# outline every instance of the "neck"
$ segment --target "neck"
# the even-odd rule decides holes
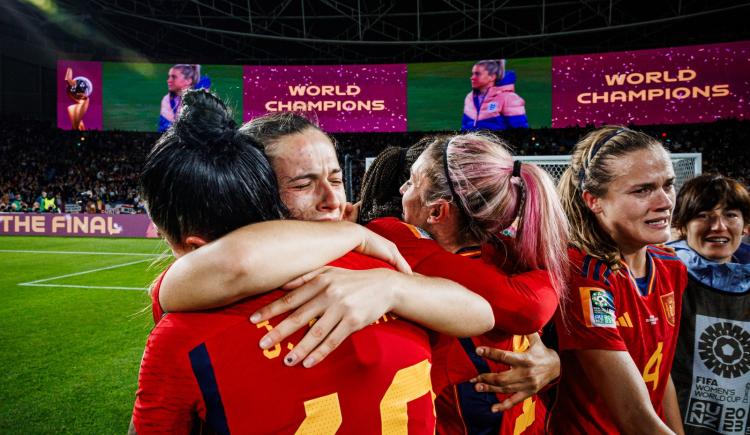
[[[490,84],[483,87],[479,88],[478,88],[475,90],[481,94],[483,94],[487,92],[487,91],[494,85]]]
[[[477,246],[479,243],[475,240],[467,240],[461,237],[460,236],[457,231],[451,231],[445,228],[439,227],[434,227],[430,229],[430,233],[438,244],[445,250],[449,252],[454,253],[461,249],[473,246]]]
[[[621,254],[631,273],[637,278],[645,276],[647,272],[647,256],[646,258],[647,247],[645,246],[641,248],[626,250],[621,248]]]

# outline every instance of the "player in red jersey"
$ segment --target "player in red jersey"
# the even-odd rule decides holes
[[[451,279],[464,279],[475,277],[471,282],[477,286],[476,291],[490,296],[497,301],[496,318],[501,319],[509,325],[506,329],[504,347],[510,350],[522,350],[526,344],[520,337],[516,339],[516,346],[512,346],[512,333],[524,334],[536,331],[550,318],[557,304],[557,298],[548,273],[543,271],[532,271],[517,275],[510,279],[507,273],[499,270],[492,262],[505,260],[494,256],[491,248],[487,250],[486,259],[489,265],[482,261],[469,259],[446,251],[433,241],[425,239],[416,240],[416,255],[420,255],[421,246],[427,247],[421,257],[430,259],[422,264],[425,268],[431,265],[435,268],[437,277],[447,273]],[[340,311],[342,317],[349,315],[358,316],[363,305],[369,307],[372,303],[372,292],[357,305],[360,309],[351,309],[352,304],[348,302],[341,304],[336,303],[340,298],[330,294],[330,283],[340,282],[340,272],[333,269],[328,269],[313,278],[309,276],[303,278],[300,282],[310,279],[313,287],[308,286],[301,297],[299,291],[284,299],[286,308],[306,301],[324,287],[327,289],[321,298],[313,298],[307,308],[306,313],[295,315],[293,321],[284,322],[268,334],[265,346],[272,345],[304,323],[304,319],[320,314],[326,315],[331,311]],[[541,346],[537,337],[531,339],[535,349],[541,347],[544,351],[536,351],[520,356],[503,354],[502,361],[519,365],[505,383],[513,386],[506,391],[520,391],[510,399],[495,405],[495,410],[499,407],[506,408],[536,392],[539,388],[558,375],[559,361],[556,354]],[[506,211],[497,219],[508,221],[507,225],[514,221],[521,207],[519,200],[520,191],[519,184],[531,179],[532,198],[530,207],[523,209],[523,213],[538,213],[540,196],[547,206],[550,200],[554,201],[554,195],[549,195],[552,190],[548,185],[544,191],[547,195],[539,194],[538,168],[526,169],[522,182],[520,174],[513,176],[513,164],[510,156],[501,145],[476,136],[470,136],[479,140],[489,151],[501,148],[500,156],[495,156],[495,164],[505,167],[500,176],[509,187],[494,193],[499,194],[511,191],[506,199],[509,203],[504,204],[513,208],[511,212]],[[227,286],[217,288],[209,283],[202,284],[202,295],[191,295],[176,287],[167,303],[178,309],[192,308],[226,303],[234,294],[258,290],[242,288],[249,287],[246,283],[227,281]],[[266,144],[266,151],[281,180],[286,179],[280,174],[289,172],[289,168],[282,164],[291,159],[286,153],[291,142],[287,137],[264,138],[268,131],[278,131],[278,125],[266,126],[253,125],[254,136],[263,138],[262,142],[274,144],[283,143],[284,148],[274,146],[270,151]],[[474,342],[463,340],[472,348],[452,348],[460,351],[458,358],[462,360],[460,365],[454,365],[450,379],[447,374],[441,376],[440,382],[449,383],[464,381],[477,374],[477,370],[484,370],[484,366],[491,363],[480,358],[480,368],[471,362],[477,358],[473,350]],[[558,237],[552,237],[553,243],[557,241],[562,252],[555,256],[553,249],[545,254],[554,256],[558,261],[564,258],[564,235],[565,223],[558,203],[556,213],[551,213],[553,222],[557,218],[555,233]],[[251,241],[238,232],[216,242],[216,246],[222,246],[227,250],[241,253],[233,257],[239,258],[250,254],[252,250],[237,251],[236,248]],[[193,278],[200,280],[201,271],[206,271],[205,265],[196,260],[201,253],[197,251],[190,260],[190,267],[183,267],[182,279],[187,283],[194,282]],[[313,360],[318,361],[334,348],[339,338],[331,340],[340,330],[331,334],[313,353]],[[490,414],[490,404],[498,402],[496,395],[476,395],[490,400],[472,407],[481,413]],[[528,401],[525,408],[519,407],[524,418],[520,419],[514,418],[505,420],[524,422],[523,427],[527,427],[533,410],[528,405],[533,401]],[[223,255],[222,264],[217,265],[219,270],[232,271],[226,267],[233,262]],[[307,352],[324,338],[326,333],[320,333],[318,337],[308,343]],[[455,205],[449,205],[453,217],[450,221],[454,232],[456,229],[455,216],[458,212]],[[466,265],[472,270],[480,271],[475,274],[467,270],[463,273],[457,272]],[[297,209],[301,213],[312,213],[311,207]],[[265,318],[270,310],[262,310],[260,318]],[[408,227],[398,224],[395,228],[406,231]],[[289,354],[294,355],[303,345],[299,345]],[[506,264],[511,271],[518,264]],[[489,223],[485,226],[501,225],[502,222]],[[336,304],[332,309],[326,310],[329,304]],[[289,173],[289,179],[295,179],[294,173]],[[536,235],[525,239],[533,242]],[[291,364],[302,359],[294,357]],[[447,259],[447,263],[441,263],[441,257]],[[455,258],[463,261],[463,264],[457,264]],[[430,301],[430,297],[424,299],[425,303]],[[543,416],[538,415],[537,424]],[[205,261],[212,261],[204,255]],[[490,416],[499,421],[498,416]],[[395,187],[397,195],[399,185]],[[531,354],[535,360],[529,360]],[[467,389],[474,389],[470,386],[466,385]],[[407,166],[405,173],[409,172]],[[549,225],[543,227],[549,229]]]
[[[444,277],[460,283],[486,298],[494,310],[496,325],[492,332],[477,337],[456,339],[443,336],[434,350],[433,386],[441,393],[438,399],[438,431],[442,433],[530,433],[543,429],[544,407],[534,396],[501,414],[492,413],[492,407],[509,396],[479,393],[467,380],[481,373],[505,371],[508,367],[477,355],[477,346],[490,346],[518,352],[526,350],[528,343],[523,334],[534,334],[553,316],[564,281],[566,231],[567,225],[551,181],[542,170],[532,165],[515,164],[505,145],[494,137],[475,134],[430,139],[425,151],[412,166],[409,181],[402,186],[405,223],[393,218],[377,219],[368,224],[369,228],[395,242],[414,270],[425,275]],[[295,299],[304,302],[320,288],[316,283],[298,290],[283,302],[276,302],[260,312],[262,319],[296,305]],[[329,304],[327,300],[313,298],[296,312],[304,321]],[[282,323],[275,338],[283,337],[288,328]],[[512,226],[515,238],[504,236],[500,233]]]
[[[366,247],[370,238],[379,242],[386,240],[359,226],[341,221],[346,205],[341,171],[332,140],[306,118],[290,113],[277,113],[257,118],[242,126],[240,131],[254,139],[270,161],[276,175],[282,200],[296,221],[286,221],[278,228],[261,225],[251,225],[234,232],[203,249],[182,257],[166,272],[156,306],[163,307],[170,311],[182,311],[222,306],[245,297],[275,289],[291,279],[322,266],[358,246]],[[366,326],[390,311],[436,331],[458,336],[474,334],[491,328],[493,322],[490,307],[483,299],[446,280],[427,280],[427,286],[424,279],[384,269],[355,271],[331,268],[317,280],[334,283],[333,293],[346,295],[345,304],[355,304],[369,293],[376,292],[380,296],[368,306],[366,312],[351,313],[345,306],[338,310],[328,310],[312,329],[317,336],[335,326],[333,338],[337,344],[354,331]],[[290,366],[301,361],[316,340],[310,334],[284,358]],[[314,365],[316,354],[306,358],[306,366]]]
[[[389,314],[341,344],[344,351],[310,371],[283,366],[281,344],[260,350],[254,343],[281,319],[277,318],[253,324],[247,318],[256,308],[281,296],[281,291],[210,312],[168,315],[162,318],[150,336],[142,363],[131,433],[188,433],[196,418],[218,433],[292,433],[434,432],[434,411],[429,377],[430,349],[426,332]],[[270,167],[249,136],[237,132],[224,104],[207,92],[186,93],[181,119],[161,138],[147,158],[140,182],[150,215],[178,258],[194,250],[211,250],[210,241],[247,223],[283,217],[286,211],[281,203]],[[352,252],[333,264],[354,269],[389,268],[388,264]],[[388,251],[387,245],[365,247],[364,251]],[[300,337],[296,335],[283,343],[290,350]],[[207,210],[193,206],[211,200],[215,205]],[[433,279],[417,279],[428,285]],[[240,208],[234,207],[234,201],[244,205]],[[368,240],[377,245],[377,237]]]
[[[562,372],[557,402],[551,414],[552,432],[564,434],[619,433],[682,433],[682,426],[670,372],[676,344],[682,295],[687,279],[686,272],[679,259],[669,251],[651,244],[666,242],[670,236],[670,219],[675,197],[673,168],[668,154],[659,142],[645,134],[621,127],[609,126],[592,132],[579,142],[573,150],[572,162],[560,181],[561,198],[571,222],[572,242],[570,257],[572,262],[570,303],[564,319],[558,315],[556,321],[562,364]]]

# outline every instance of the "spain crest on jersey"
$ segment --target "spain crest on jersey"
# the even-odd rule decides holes
[[[616,328],[616,316],[614,302],[612,293],[606,290],[600,288],[586,287],[580,287],[579,290],[583,312],[583,317],[587,327],[601,327]]]
[[[661,296],[661,304],[665,317],[667,321],[671,326],[675,326],[675,321],[676,317],[675,310],[675,306],[674,291],[669,293]]]

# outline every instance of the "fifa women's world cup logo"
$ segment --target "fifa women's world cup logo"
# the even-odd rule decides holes
[[[74,78],[72,68],[68,67],[66,71],[65,79],[66,85],[66,92],[69,97],[74,103],[68,106],[67,110],[71,123],[72,130],[86,130],[83,119],[89,107],[90,97],[93,91],[93,86],[91,81],[87,77],[79,76]]]

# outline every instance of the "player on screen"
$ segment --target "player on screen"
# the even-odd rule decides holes
[[[167,79],[168,92],[163,98],[160,105],[160,115],[158,125],[158,132],[165,132],[178,118],[182,104],[182,99],[185,93],[191,89],[209,89],[211,86],[211,79],[207,76],[201,76],[201,66],[197,64],[177,64],[169,69]]]
[[[572,234],[570,300],[565,319],[555,316],[563,370],[556,403],[551,413],[551,428],[555,433],[574,434],[607,433],[682,433],[682,427],[673,383],[670,374],[679,326],[682,297],[687,278],[685,268],[671,250],[653,244],[666,242],[670,236],[670,220],[675,197],[674,186],[675,175],[668,153],[658,141],[644,134],[623,127],[607,126],[590,133],[574,147],[571,164],[560,181],[561,197],[571,223]]]
[[[472,68],[471,82],[472,90],[465,98],[462,122],[462,130],[502,130],[510,128],[529,128],[525,107],[525,101],[515,91],[516,76],[514,72],[505,68],[506,62],[504,58],[496,60],[483,60],[476,63]]]
[[[434,433],[434,408],[429,373],[431,367],[429,340],[425,331],[390,314],[341,343],[342,351],[311,370],[284,367],[281,345],[260,350],[255,343],[282,319],[276,318],[253,324],[247,318],[259,307],[283,295],[278,291],[209,312],[167,315],[161,319],[149,337],[141,367],[130,433],[189,433],[195,420],[203,422],[218,433],[275,433],[295,431],[299,433],[372,433],[391,432]],[[159,140],[147,158],[141,178],[142,191],[152,218],[178,259],[191,251],[212,250],[212,240],[249,223],[281,218],[286,214],[270,167],[249,136],[237,131],[223,102],[203,91],[186,93],[182,118]],[[352,252],[332,264],[353,269],[391,268],[387,263]],[[363,237],[360,250],[396,260],[395,250],[375,236]],[[292,349],[301,337],[301,333],[284,341],[284,349]],[[279,231],[281,222],[258,224]],[[266,270],[266,278],[277,279],[280,271]],[[307,230],[331,225],[322,223],[307,223]],[[290,270],[296,266],[277,265],[276,270]],[[415,278],[428,286],[436,280]],[[213,207],[195,207],[210,202]],[[295,224],[285,226],[294,233]],[[278,241],[289,237],[279,234]]]

